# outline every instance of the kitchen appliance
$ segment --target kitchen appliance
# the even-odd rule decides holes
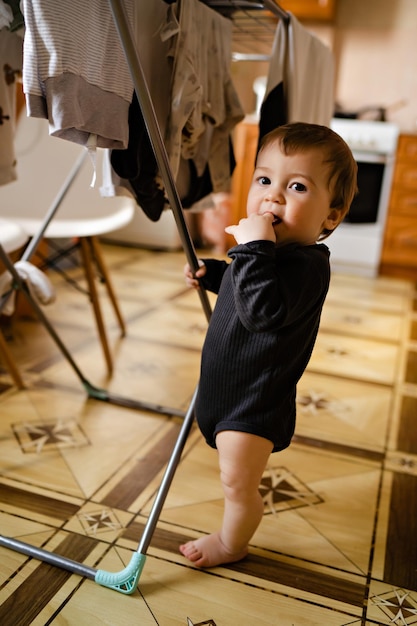
[[[334,118],[331,122],[331,128],[341,136],[349,146],[358,165],[358,183],[359,193],[353,202],[349,214],[325,242],[331,252],[331,268],[336,271],[374,277],[378,275],[379,266],[390,193],[399,129],[395,124],[388,122]]]
[[[370,120],[387,122],[388,116],[397,110],[403,107],[407,104],[406,100],[402,99],[387,106],[373,105],[369,105],[361,107],[354,111],[352,110],[346,111],[336,102],[334,116],[336,118]]]

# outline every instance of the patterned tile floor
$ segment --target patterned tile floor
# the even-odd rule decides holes
[[[272,456],[260,486],[266,513],[251,545],[250,555],[243,562],[202,572],[190,566],[178,551],[179,542],[217,529],[223,507],[214,451],[206,446],[195,426],[188,436],[182,457],[150,543],[137,590],[129,596],[103,587],[88,578],[0,546],[0,625],[11,626],[58,624],[82,625],[286,626],[417,625],[417,297],[413,283],[383,278],[377,280],[334,274],[316,347],[298,390],[298,421],[295,439],[288,450]],[[89,571],[119,572],[128,565],[143,538],[143,530],[198,379],[199,357],[207,323],[197,295],[185,289],[182,276],[183,252],[159,252],[105,245],[104,252],[127,325],[127,336],[121,340],[113,313],[103,293],[102,297],[115,368],[108,378],[88,300],[54,274],[58,300],[43,310],[73,356],[84,380],[70,366],[41,324],[30,316],[17,318],[2,328],[27,386],[18,391],[5,368],[0,365],[0,534],[84,564]],[[103,392],[103,400],[92,396],[84,381]],[[161,405],[170,415],[156,410]]]

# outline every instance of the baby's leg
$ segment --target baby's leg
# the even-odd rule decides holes
[[[239,560],[246,556],[249,542],[258,527],[263,515],[263,503],[259,491],[259,485],[273,446],[269,440],[247,433],[232,431],[223,431],[217,435],[216,441],[219,457],[220,474],[224,493],[224,513],[222,526],[220,532],[209,535],[187,543],[179,547],[182,554],[199,567],[210,567]]]

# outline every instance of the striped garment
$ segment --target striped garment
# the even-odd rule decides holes
[[[26,29],[24,41],[23,82],[29,116],[49,119],[50,134],[84,145],[91,139],[90,135],[97,136],[96,146],[106,148],[126,148],[128,141],[128,111],[133,92],[133,84],[109,5],[101,0],[75,0],[59,3],[54,0],[22,0]],[[123,0],[128,19],[133,24],[134,0]]]

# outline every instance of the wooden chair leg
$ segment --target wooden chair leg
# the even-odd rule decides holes
[[[106,288],[120,327],[122,338],[126,333],[125,323],[116,298],[109,272],[108,271],[102,253],[98,238],[95,236],[87,238],[90,240],[96,263],[99,270],[103,277]]]
[[[25,385],[15,364],[12,356],[10,352],[5,339],[1,330],[0,331],[0,352],[3,356],[7,367],[16,385],[20,389],[24,389]]]
[[[109,347],[101,310],[96,285],[93,266],[94,260],[92,254],[92,252],[88,238],[80,237],[80,245],[85,275],[92,305],[94,312],[97,327],[109,374],[111,374],[113,370],[113,365],[111,353]]]

